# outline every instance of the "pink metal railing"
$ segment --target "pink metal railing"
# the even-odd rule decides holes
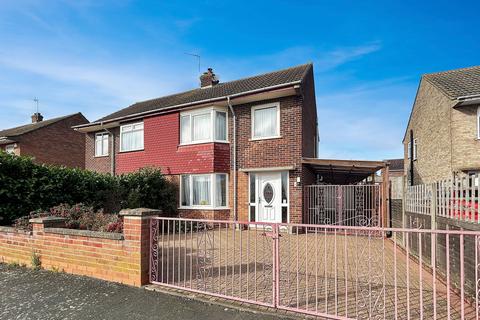
[[[304,187],[305,222],[309,224],[328,225],[361,226],[381,226],[382,221],[381,214],[381,185],[309,185]]]
[[[236,300],[337,319],[361,318],[398,319],[479,319],[480,271],[480,232],[453,230],[435,230],[300,224],[275,224],[168,218],[152,218],[151,282],[159,284]],[[397,240],[400,236],[405,239],[405,246],[400,245]]]

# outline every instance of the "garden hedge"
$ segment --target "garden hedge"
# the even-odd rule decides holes
[[[176,209],[176,195],[177,186],[166,179],[159,169],[146,168],[134,173],[116,176],[92,172],[80,169],[35,164],[31,158],[27,157],[11,155],[0,151],[0,218],[0,224],[10,224],[16,218],[26,215],[35,210],[45,210],[60,204],[74,204],[81,203],[111,213],[115,213],[124,208],[147,207],[155,209],[162,209],[167,213],[174,213]]]

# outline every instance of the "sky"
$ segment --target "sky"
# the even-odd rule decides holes
[[[26,124],[35,110],[34,98],[38,97],[40,112],[47,118],[80,112],[92,121],[136,102],[199,87],[198,61],[186,52],[201,55],[201,70],[212,67],[222,82],[310,62],[314,63],[314,70],[320,137],[319,158],[378,160],[403,157],[402,140],[420,78],[422,74],[476,65],[480,65],[480,31],[477,14],[480,2],[456,1],[277,1],[233,2],[228,1],[38,0],[0,0],[0,129]]]

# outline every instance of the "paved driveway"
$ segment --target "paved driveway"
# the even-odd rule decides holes
[[[166,294],[107,282],[89,278],[47,271],[35,271],[24,268],[8,266],[0,263],[0,319],[206,319],[210,320],[241,319],[277,319],[278,317],[271,315],[249,313],[179,297]]]

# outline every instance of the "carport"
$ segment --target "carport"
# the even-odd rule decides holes
[[[304,185],[304,222],[311,224],[329,224],[355,226],[388,226],[388,186],[389,177],[388,162],[384,161],[324,159],[312,158],[303,158],[302,164],[311,177],[311,184]],[[380,177],[376,174],[380,172]]]

